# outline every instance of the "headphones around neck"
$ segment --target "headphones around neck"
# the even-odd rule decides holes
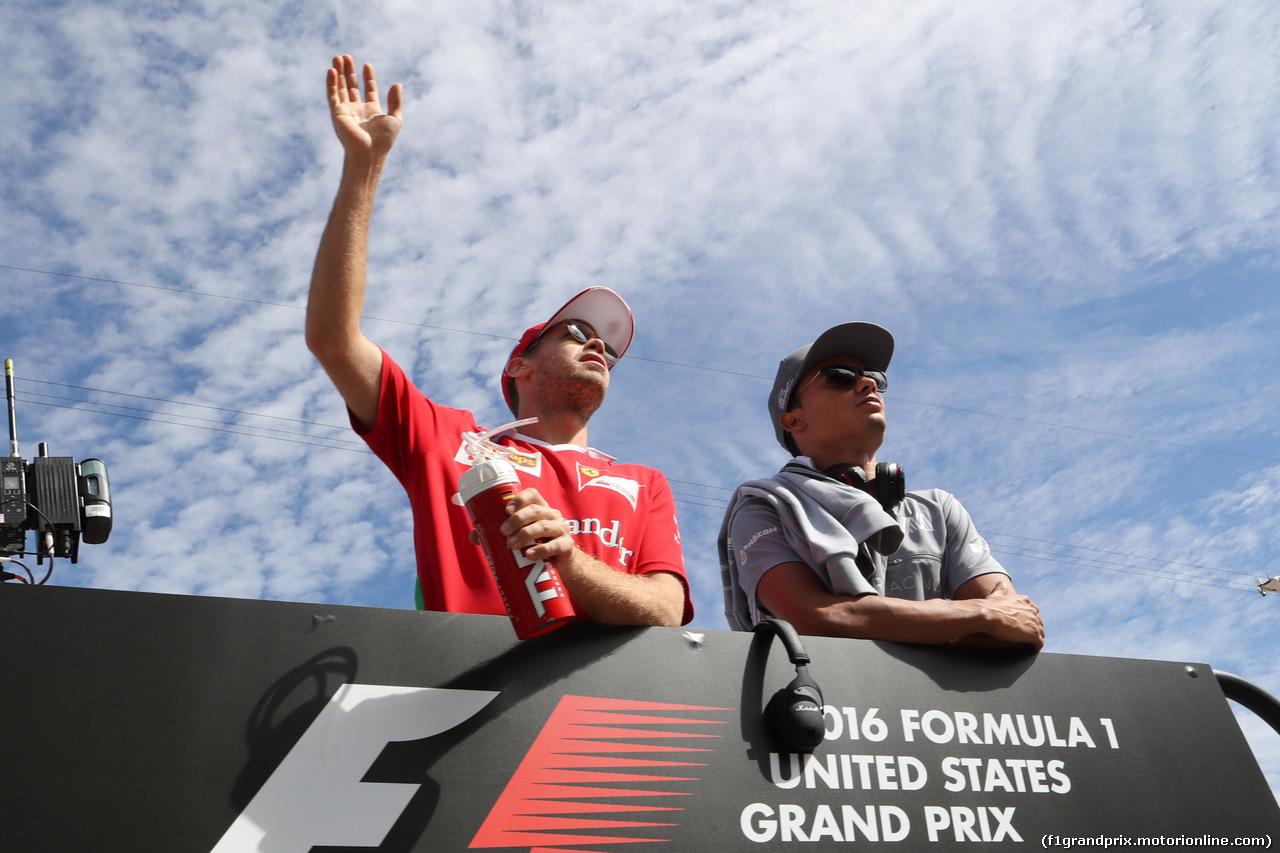
[[[787,686],[774,694],[765,708],[765,719],[775,738],[794,753],[810,753],[825,739],[824,702],[821,690],[808,674],[807,667],[810,660],[793,626],[784,620],[770,619],[758,623],[753,630],[757,633],[767,632],[779,638],[787,652],[790,661],[796,668],[796,676]]]
[[[877,463],[874,481],[869,482],[866,473],[861,467],[844,462],[825,469],[822,473],[832,479],[856,487],[875,497],[884,509],[890,512],[900,504],[905,494],[905,474],[896,463]]]

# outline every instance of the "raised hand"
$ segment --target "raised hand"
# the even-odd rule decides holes
[[[364,155],[385,156],[391,149],[401,128],[402,95],[400,83],[393,85],[387,94],[387,111],[382,108],[373,67],[369,63],[362,66],[366,93],[362,99],[353,59],[350,55],[334,56],[332,67],[327,71],[326,83],[332,119],[336,133],[349,155]]]

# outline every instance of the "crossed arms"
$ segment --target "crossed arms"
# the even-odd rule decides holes
[[[1039,651],[1044,645],[1044,626],[1037,606],[1028,597],[1016,594],[1008,575],[995,572],[974,577],[959,588],[954,599],[909,600],[876,595],[852,596],[831,593],[808,565],[797,561],[774,566],[760,578],[755,592],[760,601],[772,614],[791,623],[800,634],[935,644],[954,644],[1000,648],[1028,648]]]

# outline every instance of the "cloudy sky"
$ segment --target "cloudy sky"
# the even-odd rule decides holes
[[[1280,695],[1280,597],[1259,596],[1256,579],[1279,574],[1280,498],[1278,239],[1280,220],[1280,7],[1270,3],[1167,0],[676,2],[188,2],[16,0],[0,10],[0,44],[11,61],[0,140],[0,293],[5,305],[4,357],[16,360],[21,451],[106,460],[117,513],[111,540],[56,568],[50,584],[389,607],[412,606],[413,565],[407,504],[396,482],[348,429],[340,400],[303,345],[303,313],[312,259],[338,181],[342,152],[329,124],[323,77],[334,53],[350,53],[405,89],[405,125],[385,174],[372,232],[365,329],[435,397],[495,425],[507,420],[496,378],[515,337],[587,284],[608,284],[629,300],[638,335],[590,432],[594,446],[665,471],[675,488],[700,629],[725,629],[714,539],[731,488],[784,463],[764,411],[777,358],[839,321],[881,322],[897,336],[882,460],[898,461],[913,487],[946,487],[962,500],[1021,590],[1041,604],[1051,652],[1211,663]],[[1280,792],[1280,738],[1247,711],[1238,716],[1274,790]]]

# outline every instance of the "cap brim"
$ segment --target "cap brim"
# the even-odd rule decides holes
[[[545,329],[565,320],[579,319],[588,323],[609,347],[617,357],[621,358],[631,343],[634,332],[634,321],[632,311],[622,297],[607,287],[590,287],[572,298],[546,322]]]
[[[861,322],[849,322],[829,329],[817,338],[810,347],[801,366],[796,375],[797,379],[804,376],[818,364],[830,358],[843,356],[858,359],[865,368],[882,372],[887,371],[894,349],[894,340],[889,331],[876,324]]]

